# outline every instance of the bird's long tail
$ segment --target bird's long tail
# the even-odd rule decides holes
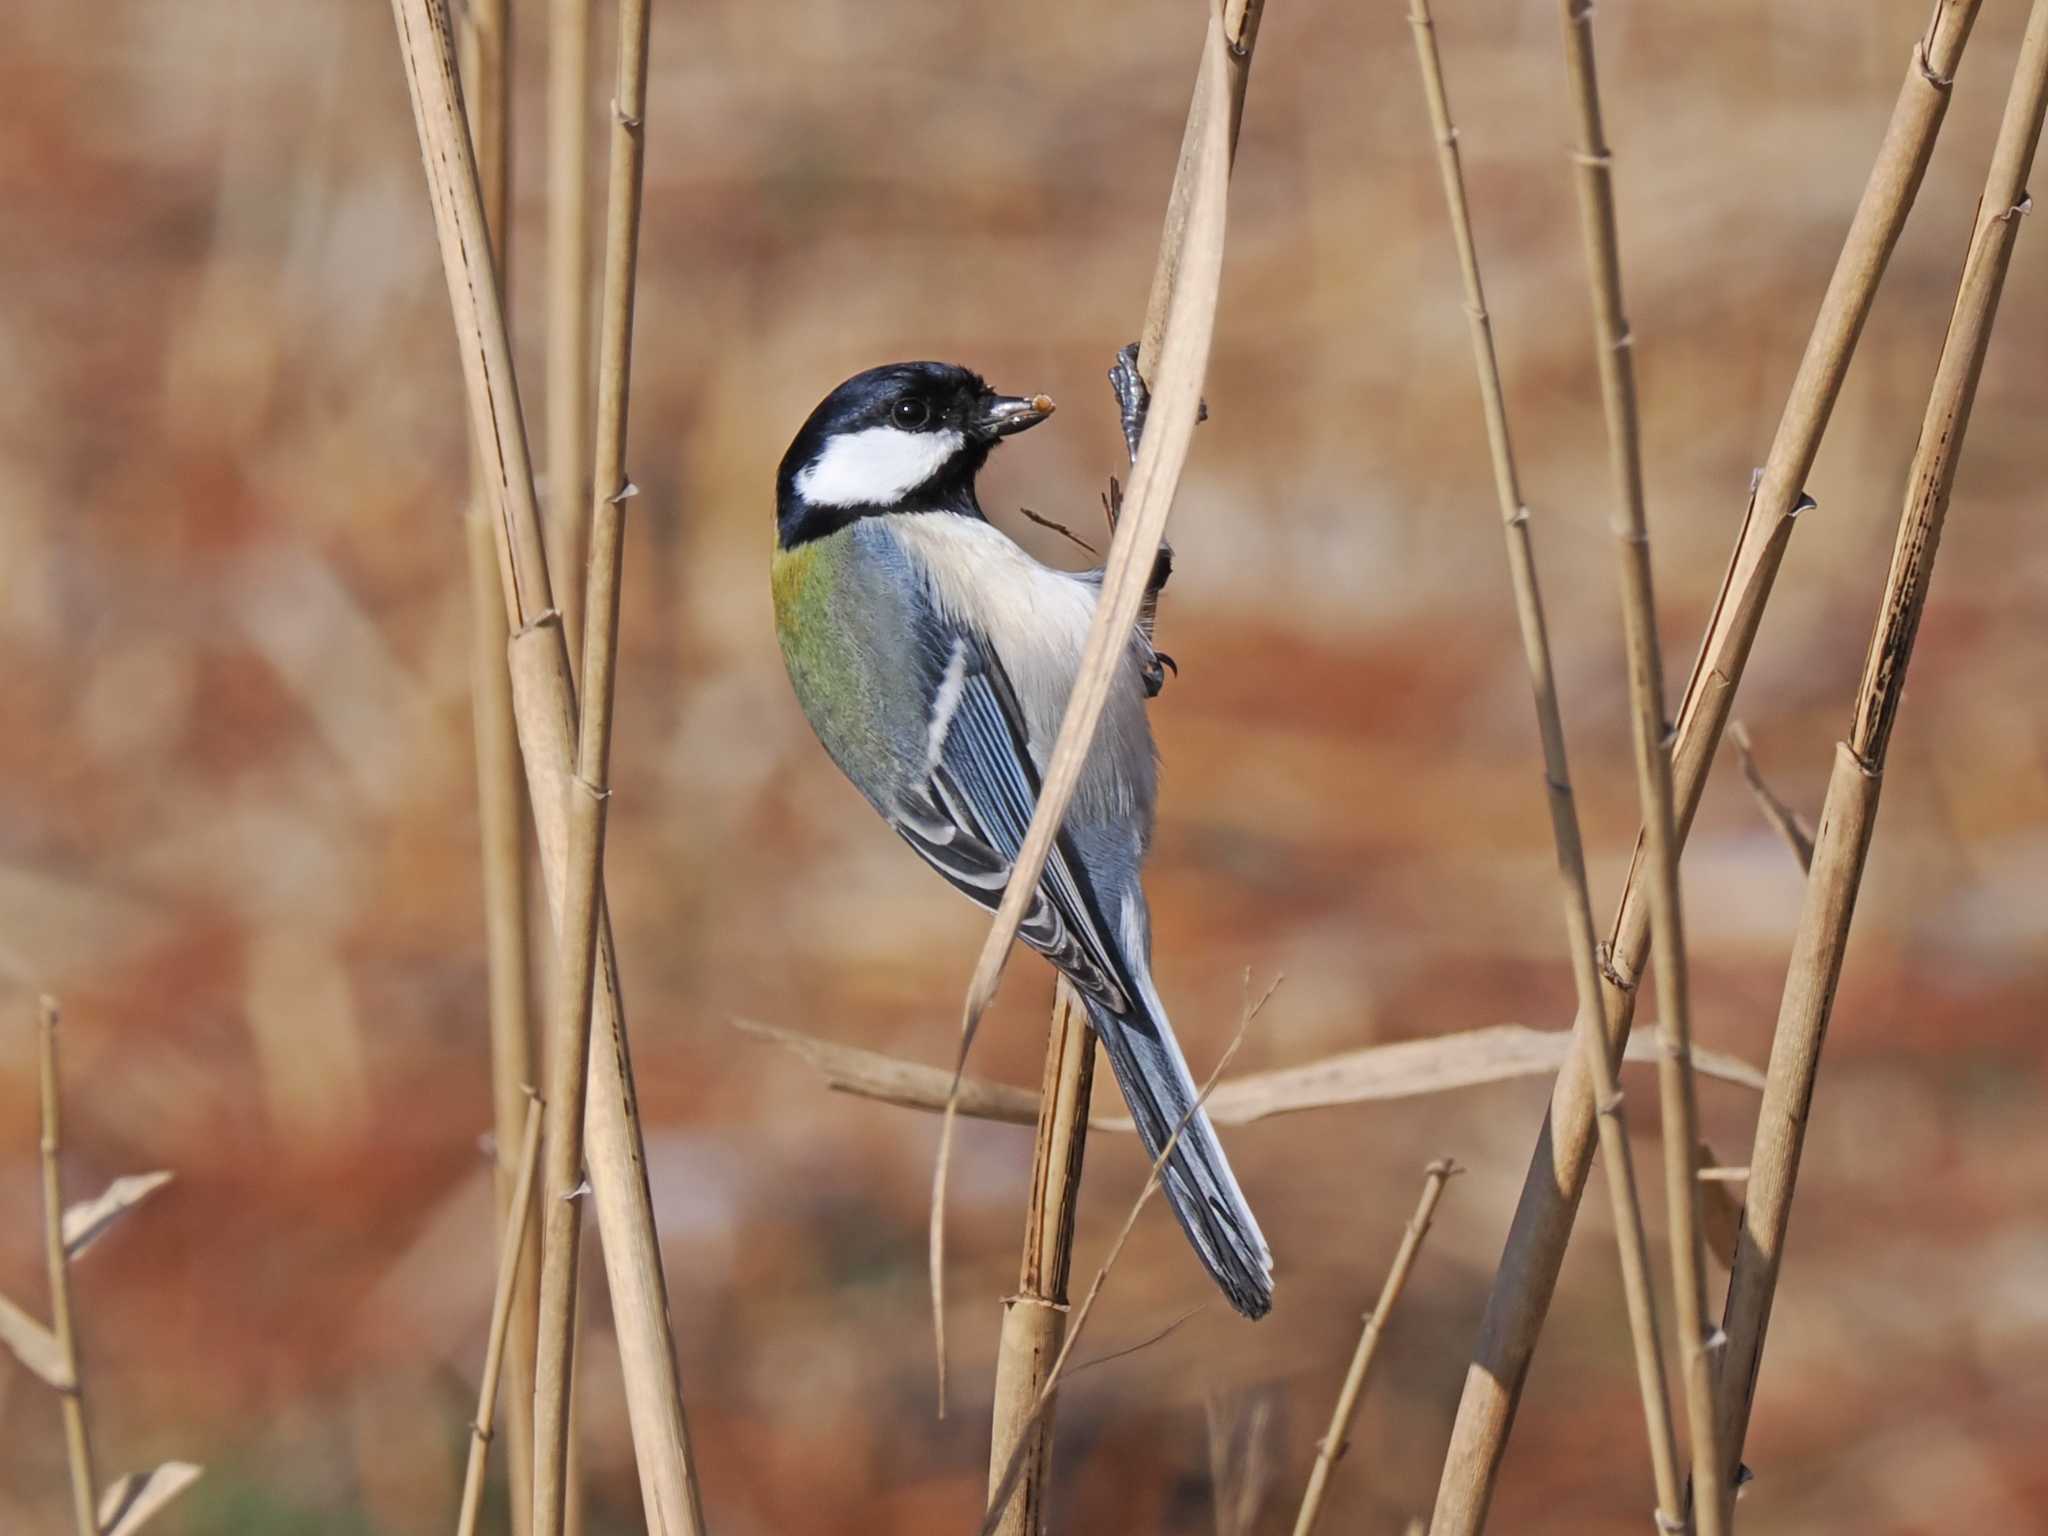
[[[1161,1173],[1162,1185],[1175,1214],[1203,1262],[1238,1312],[1255,1320],[1270,1311],[1273,1295],[1272,1256],[1205,1112],[1197,1110],[1187,1121]],[[1116,1014],[1095,997],[1086,997],[1092,1024],[1110,1060],[1142,1142],[1154,1161],[1197,1099],[1197,1088],[1150,980],[1144,954],[1122,956],[1135,974],[1129,1010]]]

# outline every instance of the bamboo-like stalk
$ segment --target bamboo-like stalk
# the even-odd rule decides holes
[[[568,784],[575,773],[576,696],[553,598],[504,316],[491,266],[445,11],[435,0],[392,0],[433,208],[474,438],[493,445],[486,478],[509,624],[514,704],[549,905],[559,933],[567,900]],[[585,1156],[596,1205],[646,1520],[655,1536],[699,1530],[689,1447],[632,1079],[629,1045],[608,918],[600,900]]]
[[[501,1244],[485,1355],[457,1525],[457,1536],[475,1536],[488,1462],[488,1448],[494,1434],[496,1397],[515,1303],[518,1276],[525,1259],[525,1238],[542,1125],[542,1102],[529,1095],[509,1210],[513,1228]],[[514,1396],[508,1422],[524,1419],[526,1404]],[[514,1480],[510,1502],[514,1511],[522,1507],[521,1484]]]
[[[51,1307],[51,1328],[67,1385],[59,1391],[74,1517],[78,1536],[97,1536],[96,1483],[71,1302],[68,1255],[62,1232],[63,1202],[61,1172],[61,1097],[57,1060],[57,1032],[61,1016],[55,1000],[44,996],[38,1005],[38,1043],[41,1126],[40,1153],[46,1258]]]
[[[1031,1411],[1065,1336],[1073,1241],[1093,1079],[1095,1041],[1082,1001],[1064,976],[1058,978],[1040,1107],[1017,1293],[1006,1299],[996,1361],[989,1475],[991,1500],[1021,1439],[1029,1435],[1019,1494],[1006,1506],[996,1529],[999,1536],[1034,1536],[1045,1527],[1044,1495],[1053,1431],[1051,1412],[1032,1420]]]
[[[1427,1165],[1423,1189],[1374,1308],[1368,1313],[1315,1460],[1294,1527],[1294,1536],[1311,1536],[1320,1517],[1331,1472],[1348,1448],[1347,1442],[1361,1396],[1387,1322],[1402,1293],[1448,1180],[1461,1170],[1448,1158]]]
[[[1925,36],[1915,43],[1895,106],[1801,360],[1680,708],[1672,756],[1679,842],[1690,826],[1802,499],[1804,486],[1896,238],[1915,199],[1980,0],[1940,0]],[[1476,1536],[1485,1519],[1513,1418],[1557,1280],[1595,1145],[1597,1099],[1588,1075],[1575,1055],[1559,1074],[1488,1300],[1445,1460],[1430,1536]],[[1626,1040],[1635,1005],[1635,987],[1650,949],[1646,878],[1640,845],[1611,934],[1602,988],[1610,1053]]]
[[[1751,1160],[1747,1197],[1723,1323],[1728,1340],[1719,1386],[1723,1455],[1730,1475],[1740,1462],[1780,1268],[1815,1082],[1877,811],[1886,759],[2004,281],[2027,201],[2026,186],[2048,106],[2048,0],[2035,0],[2029,16],[1911,467],[1890,570],[1854,703],[1849,739],[1838,744],[1785,985]]]
[[[547,549],[551,568],[560,579],[559,599],[573,667],[580,665],[582,594],[572,575],[584,567],[585,513],[589,492],[591,388],[588,193],[592,106],[590,82],[592,0],[549,0],[546,380]]]
[[[1706,1316],[1706,1259],[1701,1235],[1696,1090],[1690,1057],[1691,1035],[1674,788],[1643,481],[1632,341],[1623,303],[1611,153],[1604,136],[1592,28],[1593,0],[1560,0],[1577,137],[1576,164],[1615,503],[1611,520],[1619,561],[1634,746],[1648,872],[1653,953],[1663,1049],[1659,1061],[1666,1196],[1680,1373],[1694,1467],[1694,1524],[1703,1536],[1719,1536],[1726,1526]]]
[[[510,1487],[520,1491],[510,1500],[512,1536],[528,1536],[531,1506],[524,1494],[532,1482],[532,1403],[537,1325],[538,1227],[512,1208],[517,1152],[528,1094],[534,1081],[527,918],[527,811],[504,649],[506,617],[495,569],[494,535],[483,501],[483,448],[473,444],[472,494],[465,521],[469,562],[472,703],[483,885],[494,1128],[496,1227],[501,1256],[515,1229],[525,1234],[526,1254],[517,1266],[506,1355],[507,1396],[514,1409],[506,1418],[506,1460]],[[510,17],[506,0],[471,0],[461,11],[462,74],[483,204],[501,295],[509,292],[507,256],[510,226]]]
[[[630,491],[624,467],[643,162],[649,0],[623,0],[619,15],[618,79],[614,98],[595,462],[591,482],[602,494],[593,510],[585,602],[584,669],[576,773],[569,790],[569,892],[561,935],[563,988],[550,1068],[555,1102],[572,1106],[549,1137],[535,1428],[534,1530],[542,1536],[559,1536],[564,1523],[574,1349],[576,1269],[580,1238],[580,1204],[573,1194],[582,1177],[583,1117],[598,936],[616,662],[624,510]],[[686,1489],[695,1523],[697,1492],[692,1478]]]
[[[1583,842],[1570,777],[1543,602],[1534,562],[1529,512],[1523,501],[1491,325],[1472,230],[1460,155],[1427,0],[1414,0],[1410,13],[1461,275],[1510,575],[1535,707],[1550,815],[1562,886],[1565,923],[1579,1008],[1575,1029],[1596,1097],[1598,1136],[1610,1201],[1660,1520],[1669,1528],[1682,1522],[1683,1500],[1643,1217],[1616,1067],[1609,1057],[1602,1022],[1598,960]]]
[[[988,1504],[977,1536],[995,1536],[1012,1504],[1032,1446],[1032,1432],[1050,1413],[1071,1354],[1082,1335],[1108,1277],[1117,1262],[1145,1205],[1158,1190],[1162,1172],[1183,1132],[1242,1045],[1251,1026],[1279,986],[1278,977],[1258,1000],[1247,1005],[1236,1033],[1187,1110],[1182,1115],[1150,1167],[1146,1181],[1069,1322],[1041,1386],[1018,1427],[1016,1444],[992,1484]]]

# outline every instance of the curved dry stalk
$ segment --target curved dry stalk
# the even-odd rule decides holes
[[[514,703],[549,906],[559,933],[568,899],[568,783],[575,775],[576,696],[551,588],[516,380],[462,115],[446,12],[435,0],[392,0],[433,208],[474,438],[492,446],[485,482],[499,540],[499,565],[509,624]],[[642,1140],[633,1095],[629,1047],[608,918],[599,899],[593,1031],[584,1151],[597,1210],[646,1518],[656,1536],[696,1529],[694,1484]]]
[[[1682,1522],[1683,1500],[1646,1236],[1620,1086],[1602,1026],[1598,958],[1583,844],[1571,783],[1545,615],[1533,555],[1529,513],[1521,494],[1495,346],[1472,230],[1460,156],[1427,0],[1413,0],[1411,18],[1460,268],[1510,574],[1536,713],[1578,1008],[1575,1032],[1598,1105],[1598,1135],[1609,1194],[1660,1521],[1670,1528]]]
[[[1228,53],[1223,16],[1212,4],[1188,131],[1201,146],[1190,163],[1185,219],[1177,223],[1170,208],[1161,264],[1176,250],[1170,307],[1146,427],[1107,561],[1088,639],[1042,782],[1041,794],[966,994],[955,1075],[963,1068],[976,1028],[991,999],[1079,779],[1114,676],[1142,607],[1198,416],[1220,285],[1229,174],[1232,116]],[[940,1416],[945,1412],[946,1372],[943,1269],[945,1193],[955,1115],[950,1104],[943,1119],[933,1184],[929,1253]]]
[[[1724,1469],[1731,1475],[1740,1462],[1780,1268],[1811,1101],[1878,805],[1885,762],[1997,308],[2027,198],[2026,186],[2048,105],[2048,0],[2034,0],[1910,471],[1890,571],[1854,704],[1850,736],[1837,747],[1834,771],[1821,814],[1799,927],[1796,932],[1752,1155],[1747,1197],[1723,1325],[1729,1342],[1719,1385]]]
[[[1690,826],[1798,511],[1805,504],[1803,488],[1895,241],[1920,187],[1980,0],[1940,0],[1926,34],[1913,48],[1897,101],[1799,365],[1680,708],[1673,757],[1677,836],[1682,840]],[[1590,1079],[1575,1058],[1561,1070],[1532,1158],[1487,1306],[1453,1429],[1431,1528],[1432,1536],[1475,1536],[1483,1524],[1516,1408],[1557,1281],[1593,1151],[1598,1104]],[[1610,936],[1602,992],[1610,1050],[1627,1038],[1650,940],[1643,855],[1640,844]]]
[[[511,1201],[511,1228],[501,1244],[486,1349],[457,1525],[457,1536],[474,1536],[488,1463],[488,1447],[493,1437],[498,1386],[519,1275],[525,1256],[525,1239],[542,1124],[542,1103],[537,1097],[529,1096]],[[508,1422],[524,1419],[526,1404],[514,1396]],[[520,1483],[511,1481],[511,1507],[521,1508]]]
[[[1631,335],[1623,306],[1611,153],[1604,138],[1591,25],[1593,0],[1561,0],[1577,138],[1576,161],[1615,498],[1612,526],[1619,557],[1634,744],[1647,858],[1652,939],[1663,1048],[1659,1069],[1667,1209],[1680,1369],[1694,1469],[1694,1520],[1702,1536],[1719,1536],[1726,1526],[1706,1303],[1706,1271],[1696,1164],[1698,1137],[1674,789],[1646,515]],[[1666,1504],[1659,1521],[1668,1526],[1681,1512]]]
[[[42,1117],[40,1147],[46,1259],[51,1306],[51,1333],[66,1385],[59,1389],[74,1518],[79,1536],[98,1536],[96,1484],[71,1303],[68,1253],[64,1239],[61,1167],[61,1096],[57,1065],[58,1005],[47,995],[38,1000],[39,1079]]]
[[[1556,1072],[1581,1045],[1577,1031],[1540,1031],[1505,1023],[1451,1035],[1363,1047],[1307,1063],[1245,1074],[1220,1083],[1205,1109],[1212,1126],[1250,1124],[1269,1117],[1422,1096]],[[912,1109],[942,1113],[956,1079],[948,1070],[756,1022],[733,1019],[739,1031],[782,1047],[813,1067],[831,1090]],[[958,1115],[1020,1126],[1037,1124],[1043,1099],[1035,1091],[962,1075],[955,1098]],[[1758,1094],[1764,1086],[1764,1072],[1734,1056],[1699,1047],[1693,1055],[1698,1073]],[[1126,1114],[1091,1114],[1088,1129],[1130,1135],[1136,1128]],[[1658,1053],[1656,1042],[1632,1037],[1623,1057],[1630,1064],[1655,1064]]]
[[[1345,1453],[1356,1410],[1388,1318],[1403,1291],[1448,1180],[1461,1171],[1449,1157],[1427,1166],[1422,1194],[1408,1224],[1374,1309],[1368,1313],[1323,1439],[1318,1444],[1317,1454],[1294,1528],[1294,1536],[1311,1536],[1319,1519],[1331,1471]]]

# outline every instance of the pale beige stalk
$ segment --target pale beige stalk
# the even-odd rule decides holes
[[[1034,1418],[1031,1413],[1065,1337],[1073,1242],[1093,1080],[1095,1041],[1082,1000],[1063,975],[1057,981],[1038,1121],[1017,1293],[1005,1300],[994,1382],[989,1483],[991,1501],[1013,1456],[1024,1457],[1020,1490],[1006,1506],[996,1528],[997,1536],[1034,1536],[1046,1526],[1044,1504],[1054,1422],[1051,1411]]]
[[[1161,1172],[1189,1121],[1198,1113],[1217,1080],[1240,1049],[1250,1027],[1280,984],[1278,977],[1257,1001],[1246,1006],[1239,1028],[1187,1111],[1182,1115],[1149,1170],[1148,1177],[1078,1307],[1074,1310],[1062,1341],[1038,1393],[1020,1425],[1016,1445],[993,1486],[978,1536],[994,1536],[1014,1496],[1032,1443],[1031,1430],[1049,1414],[1072,1351],[1082,1335],[1109,1274],[1117,1262],[1142,1211],[1159,1187]]]
[[[1739,1465],[1777,1284],[1815,1082],[1878,806],[1885,762],[1997,308],[2027,200],[2026,188],[2048,104],[2048,0],[2035,0],[2024,36],[1911,467],[1891,566],[1854,704],[1849,739],[1837,746],[1834,769],[1819,821],[1805,897],[1785,985],[1751,1162],[1747,1197],[1723,1325],[1729,1341],[1719,1385],[1723,1452],[1729,1472]]]
[[[1916,42],[1887,128],[1801,360],[1678,714],[1673,761],[1677,836],[1681,843],[1690,825],[1803,496],[1804,485],[1892,249],[1917,193],[1980,0],[1940,0],[1924,38]],[[1475,1536],[1484,1524],[1513,1417],[1555,1288],[1592,1155],[1598,1100],[1590,1078],[1576,1056],[1560,1072],[1497,1270],[1454,1424],[1432,1523],[1432,1536]],[[1650,937],[1641,844],[1611,933],[1602,989],[1610,1051],[1626,1040]]]
[[[61,1174],[61,1099],[57,1061],[58,1006],[52,998],[42,997],[38,1009],[39,1078],[41,1105],[40,1153],[47,1270],[51,1305],[51,1329],[66,1384],[59,1389],[74,1519],[78,1536],[96,1536],[98,1528],[95,1474],[71,1302],[68,1254],[62,1231],[64,1209]]]
[[[501,1251],[516,1226],[526,1233],[527,1255],[517,1267],[505,1372],[511,1413],[506,1418],[506,1459],[510,1486],[521,1491],[531,1486],[532,1404],[539,1256],[537,1226],[510,1208],[526,1098],[535,1080],[529,991],[526,808],[504,647],[506,619],[495,568],[494,537],[481,490],[483,447],[473,444],[472,494],[465,521],[469,559],[472,708],[478,782],[478,811],[483,879],[495,1154],[496,1230]],[[462,76],[483,204],[501,295],[509,294],[507,256],[510,227],[510,18],[507,0],[471,0],[461,10]],[[517,1495],[510,1500],[512,1536],[528,1536],[530,1501]]]
[[[1429,1095],[1530,1076],[1555,1074],[1582,1042],[1576,1031],[1539,1031],[1505,1023],[1450,1035],[1362,1047],[1310,1062],[1243,1075],[1219,1084],[1205,1110],[1213,1126],[1239,1125],[1281,1115]],[[752,1021],[734,1019],[735,1029],[784,1048],[816,1069],[830,1089],[914,1109],[943,1112],[956,1078],[947,1070]],[[964,1075],[957,1079],[956,1112],[962,1116],[1022,1125],[1037,1124],[1042,1100],[1038,1092]],[[1763,1071],[1731,1055],[1696,1047],[1693,1061],[1700,1074],[1761,1094]],[[1106,1111],[1090,1115],[1090,1130],[1130,1134],[1136,1128],[1127,1115]],[[1653,1065],[1659,1052],[1654,1040],[1630,1039],[1625,1060]]]
[[[547,546],[550,564],[558,579],[564,631],[571,648],[572,666],[580,665],[582,593],[574,575],[583,569],[591,456],[590,251],[588,179],[592,114],[590,56],[592,21],[591,0],[549,0],[547,105],[548,135],[546,382]]]
[[[575,693],[553,600],[516,382],[463,120],[445,12],[434,0],[392,0],[421,144],[475,439],[493,445],[486,482],[499,536],[499,564],[509,622],[515,707],[549,904],[559,933],[567,900],[568,782],[575,776]],[[656,1536],[699,1529],[664,1278],[632,1085],[630,1056],[609,925],[600,902],[585,1158],[604,1240],[602,1244],[647,1524]]]
[[[649,0],[625,0],[620,7],[618,69],[613,103],[596,455],[591,481],[600,495],[593,512],[585,599],[584,670],[575,778],[569,787],[569,893],[561,935],[563,989],[550,1075],[556,1103],[583,1106],[590,1049],[591,1002],[597,953],[616,664],[624,510],[630,491],[624,468],[644,146],[643,128],[649,18]],[[536,1426],[535,1526],[541,1536],[559,1536],[566,1512],[575,1326],[575,1285],[580,1232],[580,1203],[573,1194],[582,1177],[583,1115],[578,1111],[549,1139]],[[701,1523],[693,1477],[685,1488],[692,1524]]]
[[[1153,377],[1178,274],[1199,160],[1205,143],[1213,86],[1203,73],[1212,67],[1211,53],[1205,48],[1184,130],[1149,295],[1137,364],[1139,375],[1149,384]],[[1221,14],[1225,52],[1213,65],[1222,69],[1229,116],[1228,155],[1233,166],[1264,0],[1226,0]]]
[[[1701,1237],[1696,1088],[1692,1069],[1689,1000],[1671,755],[1643,483],[1633,344],[1623,303],[1611,153],[1604,136],[1592,30],[1593,0],[1560,0],[1576,134],[1576,167],[1614,494],[1612,522],[1619,562],[1635,755],[1647,861],[1653,950],[1663,1049],[1659,1062],[1666,1197],[1679,1362],[1693,1464],[1693,1523],[1702,1536],[1720,1536],[1726,1526],[1707,1318],[1705,1249]],[[1668,1505],[1659,1523],[1674,1525]]]
[[[1402,1293],[1449,1178],[1461,1171],[1448,1157],[1427,1166],[1423,1189],[1374,1308],[1368,1313],[1325,1434],[1320,1443],[1294,1527],[1294,1536],[1311,1536],[1320,1518],[1331,1472],[1348,1448],[1348,1439],[1361,1396],[1387,1322]],[[1417,0],[1419,24],[1426,25],[1426,14]]]
[[[1413,0],[1411,19],[1458,257],[1508,562],[1536,713],[1550,817],[1561,878],[1566,931],[1579,1006],[1575,1029],[1598,1108],[1598,1135],[1610,1200],[1660,1521],[1671,1528],[1683,1521],[1682,1487],[1645,1232],[1620,1086],[1602,1026],[1598,958],[1583,844],[1572,787],[1543,604],[1534,561],[1529,511],[1522,497],[1503,389],[1472,229],[1459,149],[1427,0]]]
[[[542,1103],[529,1095],[510,1206],[512,1228],[500,1249],[486,1349],[457,1525],[457,1536],[475,1536],[488,1462],[488,1448],[494,1434],[496,1397],[515,1304],[518,1277],[526,1256],[525,1238],[541,1133]],[[509,1421],[516,1422],[525,1417],[525,1403],[514,1396]],[[523,1485],[513,1480],[510,1504],[516,1512],[525,1501],[519,1496]]]

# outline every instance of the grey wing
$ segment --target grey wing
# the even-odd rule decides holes
[[[956,631],[933,698],[924,775],[892,808],[891,822],[902,837],[949,882],[991,911],[998,907],[1039,797],[1040,779],[1029,751],[1022,711],[998,658],[980,637]],[[1132,984],[1086,870],[1063,832],[1044,866],[1036,896],[1018,934],[1068,976],[1082,992],[1120,1014],[1127,1009]]]

